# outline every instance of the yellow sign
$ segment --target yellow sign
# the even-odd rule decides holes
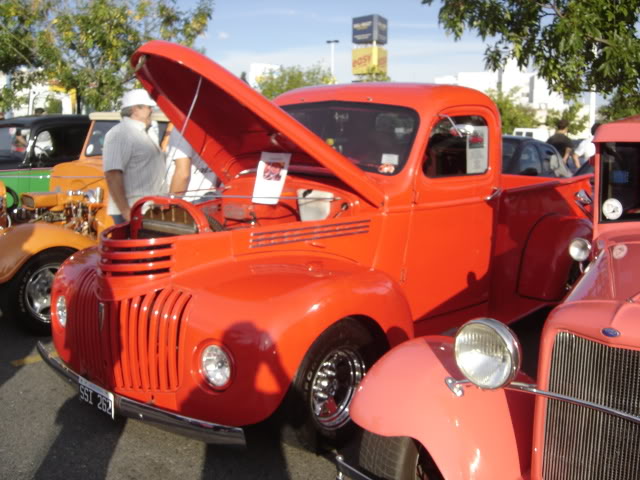
[[[352,52],[352,72],[354,75],[363,74],[367,74],[371,69],[375,68],[378,72],[385,73],[387,72],[387,51],[383,47],[376,46],[353,49]]]

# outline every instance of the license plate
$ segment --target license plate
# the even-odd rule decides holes
[[[92,383],[81,377],[79,377],[79,394],[80,400],[89,404],[95,407],[102,412],[108,415],[114,420],[114,394]]]

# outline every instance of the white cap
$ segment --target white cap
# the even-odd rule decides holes
[[[130,91],[125,92],[122,98],[121,104],[121,108],[131,107],[137,105],[144,105],[154,107],[158,104],[151,98],[146,90],[142,89],[135,89]]]

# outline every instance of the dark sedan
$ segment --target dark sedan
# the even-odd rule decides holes
[[[573,176],[571,172],[564,162],[562,162],[561,157],[557,150],[551,145],[541,141],[528,137],[508,135],[503,135],[503,173],[521,175],[526,175],[546,177],[559,177],[564,178]]]
[[[74,160],[79,157],[90,123],[89,117],[85,115],[39,115],[0,120],[0,181],[4,182],[9,189],[18,193],[49,190],[49,176],[51,168],[59,163]]]

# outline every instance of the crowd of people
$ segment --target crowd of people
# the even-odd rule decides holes
[[[564,163],[574,172],[576,171],[595,154],[595,145],[593,139],[597,130],[600,125],[598,122],[594,123],[591,128],[591,133],[589,137],[584,139],[575,147],[573,141],[568,137],[569,123],[566,119],[561,119],[557,122],[555,134],[548,138],[547,142],[556,148],[560,154]]]

